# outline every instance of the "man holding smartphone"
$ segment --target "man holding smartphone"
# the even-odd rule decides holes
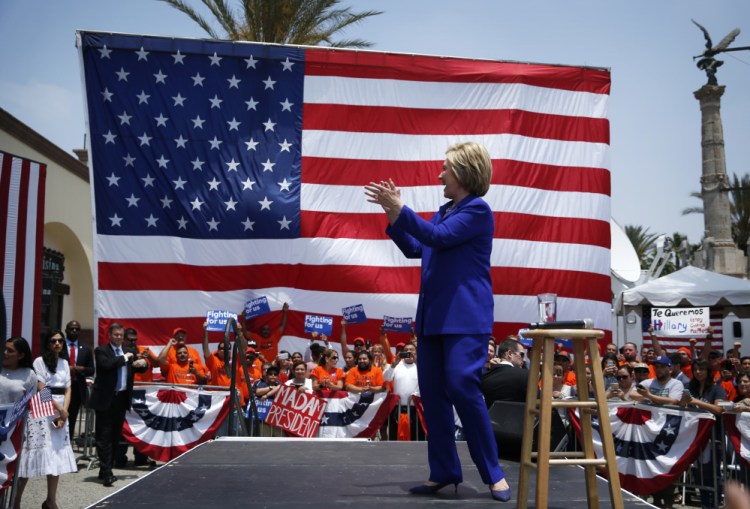
[[[681,382],[671,377],[672,362],[667,356],[660,356],[655,359],[653,364],[656,374],[656,378],[643,380],[636,385],[636,390],[641,397],[653,404],[662,405],[677,405],[681,398],[684,387]]]
[[[410,398],[415,393],[419,392],[418,379],[417,381],[416,346],[410,341],[402,349],[383,373],[384,381],[393,382],[393,392],[400,397],[399,405],[391,414],[389,421],[389,440],[398,440],[399,422],[408,420],[409,435],[412,440],[416,438],[418,420],[415,408]],[[400,417],[404,414],[408,417]]]

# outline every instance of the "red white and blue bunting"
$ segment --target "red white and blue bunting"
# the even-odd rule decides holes
[[[0,438],[0,494],[11,485],[17,462],[18,454],[20,450],[22,437],[20,422],[14,422],[7,427],[2,427],[2,432]],[[6,411],[5,409],[0,409],[0,418],[4,418]]]
[[[21,424],[28,411],[30,401],[37,392],[35,384],[27,391],[23,397],[11,405],[0,405],[0,494],[10,485],[13,478],[22,441]]]
[[[399,396],[387,393],[369,393],[355,394],[344,391],[335,391],[324,397],[327,403],[320,425],[318,436],[322,438],[372,438],[383,425],[394,407],[398,404]]]
[[[734,413],[726,413],[723,415],[726,434],[735,449],[736,455],[746,467],[750,468],[750,413],[746,412],[736,414]]]
[[[715,419],[711,413],[686,411],[677,409],[629,403],[610,404],[609,413],[614,439],[615,451],[621,486],[634,493],[642,495],[658,492],[671,484],[693,463],[709,440]],[[603,457],[598,419],[592,417],[594,432],[593,440],[595,452],[598,459]],[[579,439],[581,430],[578,412],[571,412],[572,421]]]
[[[229,391],[204,391],[168,386],[149,386],[147,387],[136,387],[133,391],[131,410],[126,414],[126,420],[123,427],[123,436],[140,452],[157,461],[166,462],[171,460],[201,443],[214,438],[218,429],[229,413]]]

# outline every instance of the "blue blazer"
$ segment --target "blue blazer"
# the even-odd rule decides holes
[[[491,334],[494,320],[494,304],[490,268],[490,260],[494,230],[493,214],[488,204],[478,196],[469,195],[446,214],[450,202],[442,206],[428,223],[408,207],[404,206],[397,220],[385,230],[407,258],[421,258],[421,285],[416,316],[415,331],[420,336],[447,334]]]

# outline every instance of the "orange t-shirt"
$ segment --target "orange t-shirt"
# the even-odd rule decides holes
[[[344,380],[346,376],[341,368],[336,367],[333,372],[329,372],[324,366],[317,365],[312,371],[310,377],[318,379],[318,383],[320,383],[327,380],[333,383],[337,383],[339,379],[340,380]]]
[[[266,359],[271,361],[276,358],[277,354],[278,344],[281,338],[280,331],[277,329],[272,331],[268,338],[264,338],[260,334],[252,332],[250,334],[250,340],[257,342],[257,350],[263,353]]]
[[[150,360],[147,360],[148,364],[147,370],[145,372],[139,373],[138,372],[134,373],[134,382],[153,382],[153,366]],[[139,354],[149,348],[137,345],[136,347]]]
[[[196,366],[199,365],[205,367],[203,360],[199,352],[195,349],[187,345],[187,349],[189,357],[193,361]],[[167,357],[168,363],[173,364],[177,364],[176,352],[176,348],[172,347],[169,351]],[[165,348],[169,348],[166,345]]]
[[[189,363],[184,365],[167,363],[160,366],[164,374],[166,382],[172,384],[196,384],[197,382],[196,376],[189,372]],[[207,377],[209,373],[205,366],[194,364],[196,372],[203,377]]]
[[[376,366],[372,366],[369,371],[362,373],[359,371],[358,367],[354,367],[349,370],[346,376],[345,385],[353,385],[360,388],[366,388],[368,383],[371,387],[384,386],[385,383],[382,370]]]
[[[682,365],[681,370],[687,377],[692,379],[693,378],[692,373],[692,364],[687,364],[689,365],[683,366]]]
[[[721,380],[721,386],[725,389],[726,395],[726,401],[732,401],[736,398],[737,394],[736,389],[732,381],[730,380]]]
[[[225,387],[230,387],[231,383],[231,379],[226,372],[226,363],[218,358],[218,357],[214,352],[206,361],[207,367],[211,376],[211,380],[210,384]],[[244,375],[241,369],[238,369],[235,384],[240,391],[242,396],[242,404],[244,405],[249,397],[249,391],[244,380]],[[250,374],[252,375],[252,369]]]

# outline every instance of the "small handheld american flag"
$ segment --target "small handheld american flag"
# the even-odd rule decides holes
[[[52,402],[52,395],[50,389],[45,386],[32,399],[30,403],[30,413],[32,418],[38,418],[52,416],[56,415],[57,412]]]

